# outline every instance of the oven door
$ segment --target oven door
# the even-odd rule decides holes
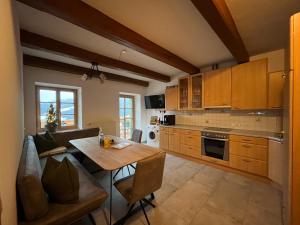
[[[229,144],[228,139],[221,139],[205,137],[202,137],[202,155],[228,161],[229,159]]]

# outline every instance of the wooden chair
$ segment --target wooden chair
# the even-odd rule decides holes
[[[141,143],[142,135],[143,131],[142,133],[142,130],[136,129],[135,128],[132,134],[132,136],[130,140],[131,141],[133,141],[137,143]],[[131,164],[127,166],[127,169],[130,176],[130,171],[129,166],[133,168],[134,169],[136,168]],[[123,170],[124,167],[123,167],[121,168],[120,168],[114,176],[113,179],[115,179],[115,178],[121,170]]]
[[[116,224],[125,224],[126,220],[140,208],[133,209],[138,201],[144,213],[148,225],[150,225],[150,223],[145,210],[143,202],[155,208],[155,205],[148,199],[145,197],[151,195],[152,201],[154,198],[154,192],[161,188],[163,176],[166,152],[161,152],[161,153],[138,162],[137,165],[135,174],[121,179],[114,183],[116,188],[123,196],[127,200],[130,207],[129,211],[123,218],[119,220]]]

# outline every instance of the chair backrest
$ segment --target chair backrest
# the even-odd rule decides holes
[[[141,143],[142,135],[142,130],[137,129],[133,129],[135,130],[133,131],[131,141],[138,142],[136,143]]]
[[[140,161],[137,164],[133,183],[132,196],[131,203],[137,202],[138,201],[142,199],[148,195],[156,191],[161,187],[162,183],[164,168],[166,152],[162,152],[156,155]]]

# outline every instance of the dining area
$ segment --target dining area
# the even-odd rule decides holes
[[[88,128],[68,131],[62,131],[51,133],[47,132],[25,137],[16,183],[18,194],[18,202],[19,224],[23,225],[82,224],[125,224],[131,224],[130,220],[136,215],[143,214],[145,224],[152,224],[147,215],[147,211],[151,208],[155,208],[155,192],[160,189],[162,185],[166,154],[163,150],[142,144],[141,139],[142,132],[136,129],[129,140],[110,135],[100,135],[100,128]]]
[[[130,140],[126,140],[115,136],[108,135],[104,137],[110,140],[110,144],[107,146],[99,140],[99,136],[69,140],[69,142],[81,153],[99,167],[98,171],[92,172],[97,179],[108,193],[108,198],[104,206],[104,217],[108,225],[114,224],[117,225],[126,223],[129,218],[141,210],[145,217],[145,222],[149,225],[151,224],[146,212],[146,207],[157,207],[152,202],[155,198],[155,191],[159,190],[162,184],[164,169],[166,153],[160,149],[145,145],[140,143],[142,134],[140,130],[134,130]],[[127,212],[120,218],[120,211],[124,211],[124,209],[120,210],[120,194],[126,202]]]

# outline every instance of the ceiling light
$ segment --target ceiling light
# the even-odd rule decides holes
[[[86,81],[88,78],[88,76],[85,72],[81,77],[82,82],[83,81]]]
[[[92,62],[91,65],[90,69],[88,69],[88,71],[82,75],[81,80],[84,81],[89,80],[87,79],[92,79],[92,77],[97,75],[98,74],[99,74],[98,77],[101,83],[104,83],[104,81],[106,78],[104,74],[99,70],[98,65],[99,67],[98,63],[94,62]]]
[[[122,50],[121,53],[124,54],[128,51],[125,50]]]
[[[104,81],[106,78],[105,74],[101,73],[98,78],[99,78],[100,82],[103,83],[104,83]]]

